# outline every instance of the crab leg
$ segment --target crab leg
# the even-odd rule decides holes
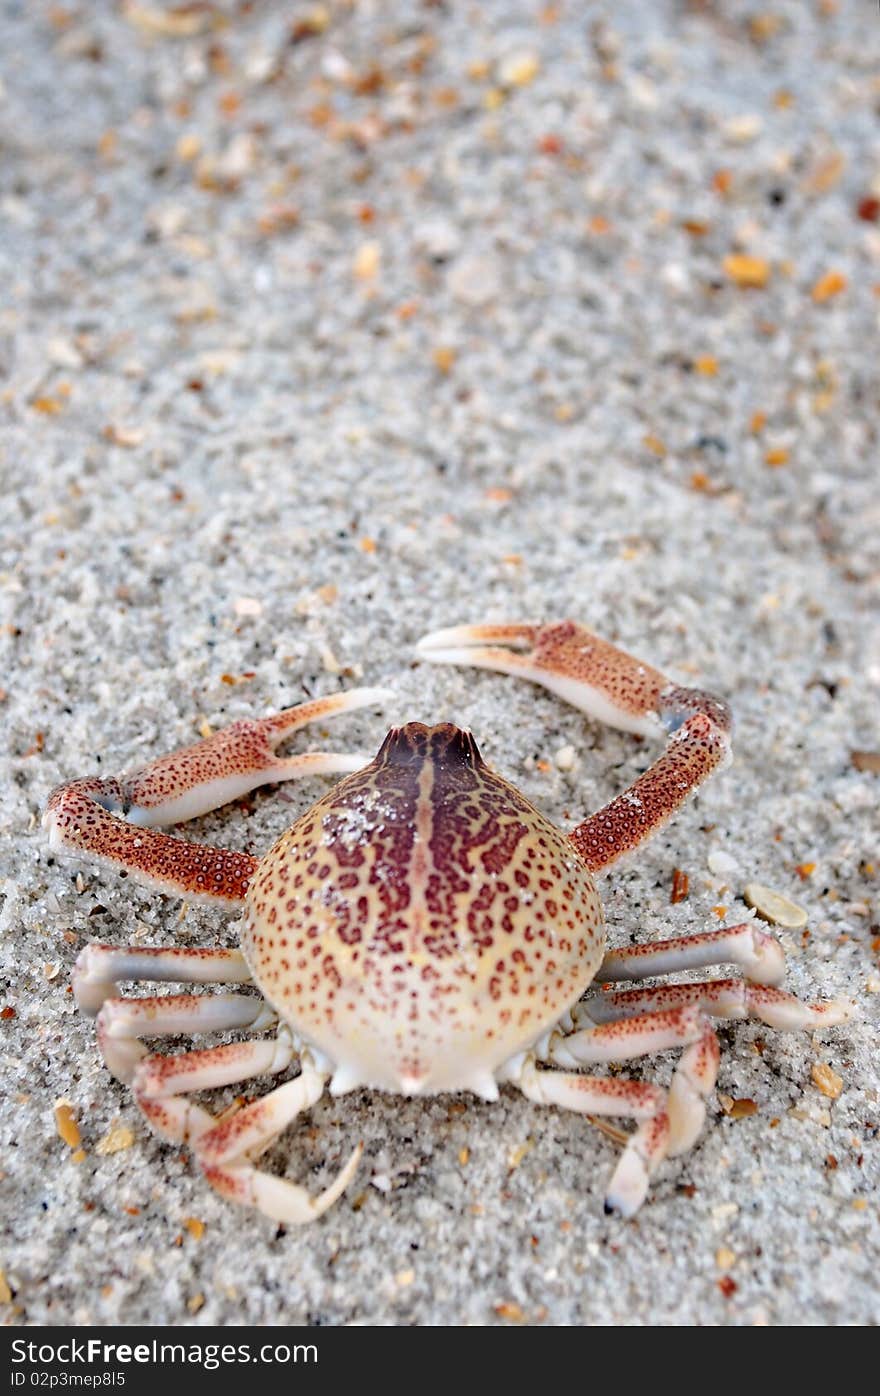
[[[741,966],[749,979],[758,983],[777,984],[785,973],[784,953],[777,940],[752,922],[745,922],[719,931],[683,936],[607,952],[596,975],[596,982],[640,979],[729,962]]]
[[[138,1064],[133,1077],[133,1093],[138,1104],[180,1095],[184,1091],[208,1090],[235,1083],[257,1075],[278,1073],[286,1069],[295,1055],[289,1032],[283,1027],[276,1038],[232,1043],[170,1056],[158,1052],[144,1057]]]
[[[555,1064],[568,1068],[626,1060],[694,1042],[700,1037],[708,1021],[697,1005],[685,1005],[674,1008],[655,1010],[615,1020],[566,1035],[553,1034],[547,1058]]]
[[[641,1122],[635,1133],[631,1135],[613,1175],[605,1201],[605,1212],[619,1211],[624,1217],[630,1217],[637,1211],[645,1197],[650,1177],[668,1152],[670,1129],[667,1095],[662,1089],[647,1083],[621,1078],[599,1078],[564,1072],[538,1070],[528,1059],[523,1066],[517,1083],[528,1099],[589,1115],[627,1117]]]
[[[848,1020],[852,1013],[852,1005],[842,1000],[813,1004],[804,1003],[792,995],[773,987],[730,978],[697,983],[663,985],[614,993],[599,994],[579,1003],[571,1012],[577,1025],[601,1025],[653,1011],[662,1011],[693,1005],[709,1016],[728,1020],[754,1018],[780,1030],[794,1030],[835,1026]]]
[[[247,1153],[261,1152],[295,1117],[319,1098],[327,1079],[323,1073],[304,1071],[300,1076],[216,1127],[200,1140],[197,1155],[208,1182],[222,1195],[241,1204],[254,1206],[264,1214],[280,1222],[302,1224],[318,1218],[341,1196],[353,1178],[363,1151],[362,1143],[358,1143],[330,1186],[314,1197],[304,1188],[256,1169],[246,1158]]]
[[[757,1018],[775,1027],[790,1030],[834,1025],[847,1020],[853,1008],[844,1002],[810,1006],[774,987],[731,979],[698,984],[669,985],[601,995],[576,1006],[572,1013],[575,1022],[591,1024],[577,1032],[553,1034],[542,1057],[564,1068],[626,1060],[678,1045],[687,1047],[676,1067],[665,1103],[668,1125],[665,1143],[649,1154],[639,1131],[628,1143],[610,1188],[609,1205],[630,1216],[643,1199],[651,1173],[664,1155],[680,1155],[693,1145],[704,1123],[707,1099],[715,1085],[720,1057],[719,1043],[709,1018]],[[576,1104],[582,1099],[572,1084],[564,1084],[549,1098],[585,1113],[601,1114],[610,1112]],[[542,1091],[553,1091],[554,1072],[537,1074]],[[565,1075],[564,1081],[589,1080]]]
[[[153,827],[185,821],[225,804],[264,784],[311,774],[354,772],[370,759],[359,754],[313,753],[286,758],[276,755],[277,744],[305,724],[377,703],[388,696],[385,690],[365,688],[314,700],[269,717],[237,721],[200,742],[167,755],[118,777],[88,777],[61,786],[51,795],[44,818],[52,848],[87,852],[96,860],[127,871],[138,881],[200,902],[240,905],[259,860],[249,855],[186,842],[155,831]]]
[[[144,1036],[224,1030],[247,1026],[259,1030],[274,1023],[274,1016],[261,998],[236,994],[147,996],[142,998],[119,997],[117,980],[188,981],[195,983],[251,982],[243,956],[237,950],[140,947],[136,948],[89,944],[81,951],[73,971],[73,989],[79,1007],[90,1016],[98,1015],[98,1042],[108,1068],[121,1082],[130,1083],[137,1063],[147,1054],[139,1039]]]
[[[224,1048],[172,1058],[146,1058],[137,1069],[134,1086],[136,1100],[155,1130],[174,1142],[189,1141],[209,1183],[224,1197],[256,1208],[279,1222],[301,1223],[315,1219],[331,1206],[351,1182],[362,1152],[362,1144],[356,1147],[332,1184],[317,1197],[287,1180],[260,1172],[249,1159],[264,1150],[292,1120],[321,1097],[328,1073],[316,1071],[307,1058],[303,1059],[301,1074],[225,1120],[216,1121],[175,1091],[179,1085],[192,1090],[243,1079],[256,1071],[283,1070],[293,1053],[289,1038],[283,1029],[275,1043],[232,1044],[243,1049],[237,1059]]]
[[[702,1127],[705,1117],[705,1101],[715,1085],[720,1057],[719,1044],[710,1020],[696,1004],[647,1012],[551,1039],[548,1056],[553,1063],[566,1067],[624,1061],[676,1046],[687,1046],[676,1068],[668,1097],[670,1131],[666,1149],[667,1154],[678,1154],[691,1147]]]
[[[78,1006],[90,1016],[95,1016],[106,998],[118,997],[118,980],[203,983],[244,983],[252,981],[242,952],[233,949],[205,948],[120,947],[91,943],[84,947],[77,958],[72,977],[74,993]]]
[[[555,623],[463,626],[428,634],[419,644],[420,655],[431,662],[475,665],[535,681],[598,720],[642,736],[667,738],[667,749],[628,790],[579,825],[568,835],[578,854],[592,871],[602,870],[633,849],[667,820],[699,784],[729,759],[731,719],[727,704],[705,691],[677,686],[660,672],[569,620]]]
[[[180,1093],[181,1089],[201,1090],[232,1084],[247,1079],[257,1073],[284,1070],[293,1058],[293,1049],[287,1029],[281,1029],[276,1040],[238,1043],[166,1057],[156,1053],[143,1058],[135,1067],[132,1083],[134,1099],[154,1132],[169,1142],[188,1143],[195,1148],[202,1135],[211,1131],[217,1124],[215,1117]]]
[[[638,1013],[695,1004],[711,1016],[730,1018],[754,1017],[785,1031],[838,1025],[852,1016],[853,1005],[844,999],[809,1005],[775,987],[784,976],[784,952],[776,939],[750,921],[714,932],[693,935],[607,952],[596,976],[595,983],[638,979],[729,962],[742,966],[748,982],[729,979],[696,984],[664,985],[644,989],[595,995],[574,1007],[573,1018],[594,1024],[609,1022]]]
[[[201,995],[181,994],[158,997],[126,998],[110,998],[105,1001],[98,1016],[98,1042],[108,1068],[121,1082],[130,1083],[137,1065],[147,1054],[140,1038],[214,1032],[242,1028],[258,1031],[275,1025],[277,1016],[260,997],[240,994],[221,994]]]

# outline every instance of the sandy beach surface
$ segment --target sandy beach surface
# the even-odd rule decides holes
[[[705,3],[353,3],[172,6],[65,2],[0,7],[0,592],[2,966],[0,1149],[0,1317],[9,1324],[862,1324],[880,1321],[877,836],[880,549],[877,364],[880,301],[879,18],[854,0]],[[666,1162],[634,1222],[604,1216],[601,1197],[618,1149],[586,1121],[504,1091],[495,1105],[462,1096],[410,1101],[362,1091],[317,1105],[267,1156],[267,1166],[319,1189],[359,1138],[366,1146],[357,1182],[319,1224],[286,1230],[213,1194],[184,1150],[159,1143],[107,1069],[68,985],[83,944],[234,945],[234,921],[50,851],[39,820],[50,790],[65,779],[137,765],[228,721],[362,683],[390,686],[391,703],[334,722],[333,745],[374,752],[391,722],[452,720],[472,728],[487,760],[566,829],[629,784],[651,759],[650,744],[595,725],[548,694],[506,677],[417,663],[414,643],[426,630],[471,620],[574,617],[674,676],[727,697],[736,715],[735,759],[634,859],[602,881],[610,941],[623,945],[742,921],[746,884],[765,883],[808,913],[804,929],[779,929],[793,993],[856,1000],[856,1020],[832,1031],[786,1035],[748,1021],[721,1025],[722,1065],[705,1132],[689,1156]],[[193,838],[259,853],[329,785],[314,778],[259,793],[189,826]],[[649,1080],[668,1082],[673,1053],[633,1066]],[[66,1101],[79,1143],[58,1136],[57,1101]],[[671,903],[674,870],[688,874],[688,897]]]

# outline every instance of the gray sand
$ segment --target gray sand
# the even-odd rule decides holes
[[[227,25],[207,8],[190,36],[161,33],[162,6],[4,6],[0,265],[3,647],[2,924],[5,989],[2,1126],[4,1315],[10,1323],[865,1323],[880,1319],[878,1181],[877,775],[851,764],[852,749],[878,750],[877,318],[880,253],[877,81],[880,34],[874,7],[842,3],[557,5],[467,4],[259,5]],[[625,787],[649,761],[647,745],[593,725],[543,692],[502,677],[414,664],[413,644],[424,630],[470,619],[574,616],[688,683],[711,686],[734,704],[737,758],[638,857],[603,882],[612,942],[702,930],[744,917],[743,886],[756,879],[792,897],[809,912],[808,933],[782,932],[793,992],[856,998],[861,1019],[845,1029],[786,1037],[756,1023],[723,1026],[720,1086],[698,1147],[664,1167],[638,1220],[624,1225],[601,1211],[616,1147],[585,1122],[504,1092],[498,1105],[448,1097],[414,1103],[364,1092],[322,1104],[269,1155],[269,1164],[317,1188],[359,1136],[367,1147],[357,1184],[319,1225],[289,1232],[216,1198],[181,1150],[159,1144],[98,1058],[94,1029],[70,999],[69,970],[83,943],[234,944],[231,921],[48,852],[39,814],[56,783],[98,769],[111,773],[196,738],[200,729],[362,681],[393,686],[392,709],[339,720],[332,741],[372,751],[390,721],[454,719],[473,728],[487,759],[565,827]],[[260,851],[328,786],[315,778],[195,822],[192,837]],[[56,1134],[53,1105],[69,1099],[83,1139],[80,1163]],[[757,289],[731,280],[732,253],[759,258]],[[811,1075],[824,1062],[843,1078],[839,1099],[823,1096]],[[115,1125],[132,1131],[130,1147],[107,1155],[96,1148]],[[689,899],[670,905],[673,868],[689,873]],[[670,1054],[635,1069],[668,1081]],[[723,1100],[754,1100],[750,1117],[725,1115]]]

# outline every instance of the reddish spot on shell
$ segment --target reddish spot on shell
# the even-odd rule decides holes
[[[481,1069],[486,1074],[553,1024],[589,983],[601,958],[604,936],[600,903],[591,879],[563,836],[521,794],[486,767],[471,736],[447,724],[431,728],[415,723],[391,731],[371,766],[344,780],[279,840],[257,869],[246,904],[244,946],[258,982],[278,1011],[337,1063],[349,1063],[375,1085],[454,1089]],[[301,938],[304,926],[320,962],[306,1000],[301,991],[302,970],[283,963],[280,938]],[[555,945],[552,965],[543,962],[535,927]],[[557,924],[563,878],[570,929]]]

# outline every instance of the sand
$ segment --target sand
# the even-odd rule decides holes
[[[194,12],[73,2],[3,11],[0,180],[0,467],[2,471],[2,817],[3,1099],[0,1105],[3,1315],[7,1323],[787,1324],[878,1321],[877,774],[851,753],[878,750],[877,334],[880,255],[876,18],[853,2],[642,6],[513,3],[213,6]],[[54,785],[90,771],[115,772],[198,738],[200,729],[363,682],[393,688],[389,709],[338,720],[333,743],[372,752],[390,722],[454,720],[472,728],[486,758],[565,828],[623,788],[649,763],[649,745],[593,724],[549,695],[504,677],[417,663],[413,645],[425,630],[461,622],[569,615],[688,683],[723,694],[736,713],[736,761],[603,888],[611,942],[655,939],[743,920],[745,884],[763,882],[806,909],[807,930],[780,931],[794,993],[855,999],[858,1017],[845,1028],[786,1036],[754,1022],[723,1025],[719,1088],[694,1152],[664,1165],[636,1221],[605,1217],[601,1198],[617,1149],[586,1122],[505,1091],[496,1105],[464,1097],[410,1101],[364,1092],[321,1104],[269,1154],[267,1164],[317,1188],[359,1137],[366,1147],[357,1183],[319,1224],[287,1231],[214,1195],[183,1151],[155,1140],[98,1055],[94,1026],[72,1003],[69,972],[83,943],[234,944],[233,918],[178,902],[48,849],[39,816]],[[328,786],[314,777],[194,822],[192,837],[260,852]],[[53,1106],[69,1100],[83,1156],[58,1137]],[[663,1083],[672,1068],[668,1053],[634,1068]],[[842,1078],[836,1099],[813,1080],[822,1063]],[[670,904],[674,869],[689,874],[688,899]]]

